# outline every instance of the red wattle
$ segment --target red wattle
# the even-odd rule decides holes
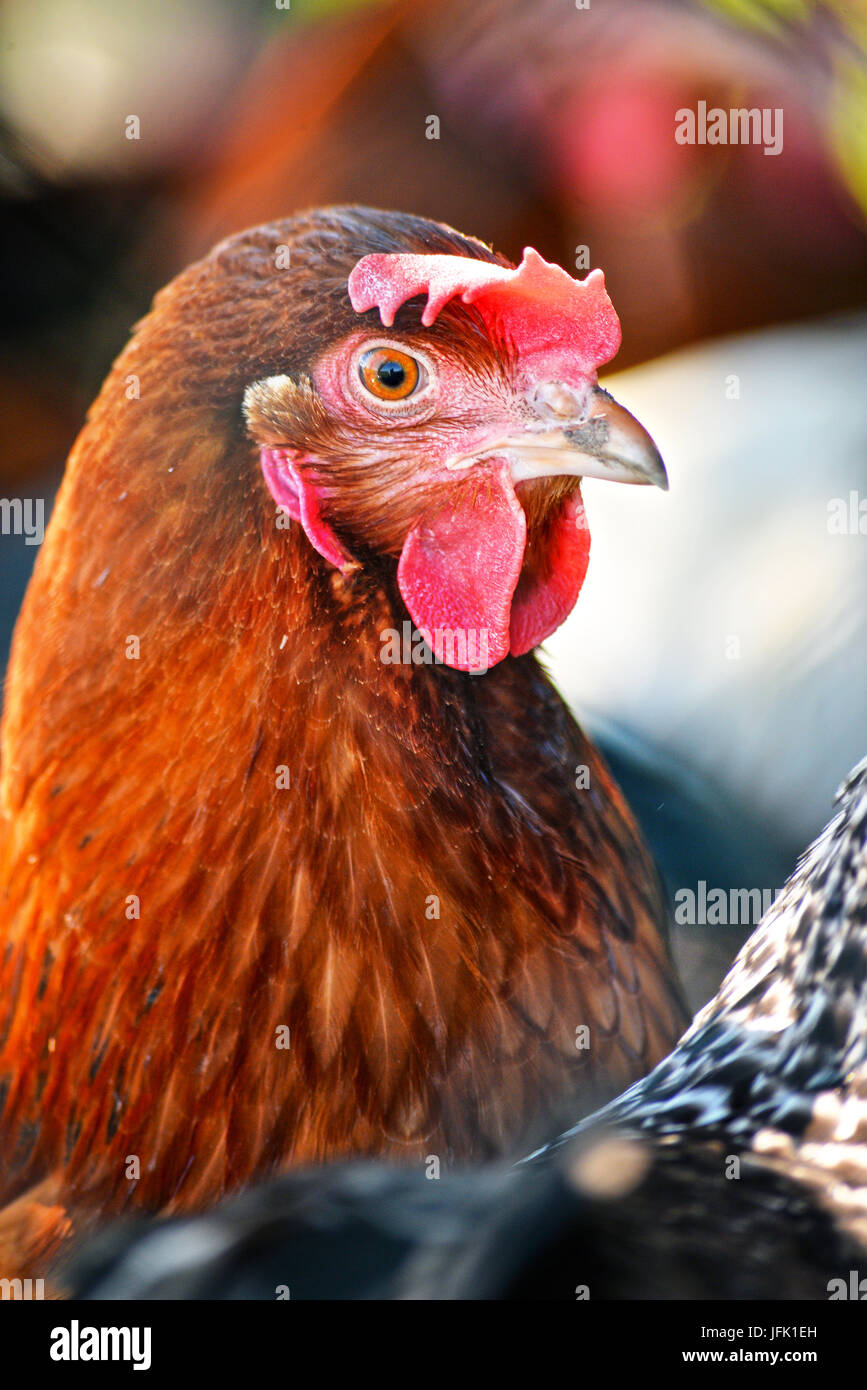
[[[578,598],[589,561],[590,536],[579,491],[566,498],[550,520],[542,544],[536,548],[532,572],[522,572],[526,547],[526,519],[504,461],[500,460],[474,473],[446,493],[443,502],[423,516],[406,538],[398,568],[398,584],[410,614],[439,661],[461,670],[485,670],[509,655],[521,655],[533,649],[565,620]]]
[[[398,586],[413,620],[439,660],[460,670],[484,670],[502,660],[509,652],[511,603],[523,559],[526,536],[526,519],[512,485],[506,463],[500,460],[482,471],[476,471],[448,489],[440,501],[408,532],[398,566]]]
[[[580,492],[576,491],[564,500],[552,519],[541,563],[541,572],[531,576],[521,575],[512,600],[510,628],[510,653],[516,656],[529,652],[560,626],[575,605],[588,568],[590,545],[590,536]]]

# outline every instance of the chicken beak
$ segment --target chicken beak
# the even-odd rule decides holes
[[[652,438],[640,423],[605,390],[596,385],[581,397],[571,388],[559,383],[548,383],[536,388],[532,402],[535,417],[525,429],[501,438],[486,447],[486,452],[501,454],[508,459],[513,483],[539,478],[569,475],[593,477],[630,484],[652,484],[664,490],[668,489],[667,474],[660,454]]]

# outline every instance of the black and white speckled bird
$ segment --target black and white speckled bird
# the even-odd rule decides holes
[[[291,1289],[291,1298],[574,1298],[584,1290],[593,1298],[828,1298],[867,1271],[867,758],[842,786],[830,821],[742,951],[714,999],[697,1017],[675,1050],[644,1079],[599,1113],[513,1167],[492,1166],[436,1180],[379,1165],[346,1165],[298,1174],[256,1189],[201,1218],[109,1231],[80,1258],[72,1280],[86,1297],[275,1298],[278,1288]]]

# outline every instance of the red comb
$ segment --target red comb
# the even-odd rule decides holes
[[[465,304],[475,304],[487,323],[505,333],[523,359],[534,357],[534,373],[571,369],[587,374],[611,359],[620,347],[620,323],[606,291],[602,270],[593,270],[583,281],[575,280],[560,267],[545,261],[535,250],[526,247],[520,267],[510,269],[464,256],[431,254],[374,254],[362,257],[349,276],[348,287],[352,307],[359,313],[377,307],[384,326],[392,326],[397,310],[410,298],[423,294],[428,296],[421,323],[430,327],[445,304],[458,295]]]

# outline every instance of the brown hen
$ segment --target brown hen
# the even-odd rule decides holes
[[[345,207],[302,215],[233,237],[167,287],[114,366],[75,446],[16,632],[3,717],[0,936],[0,1201],[0,1261],[41,1274],[55,1245],[102,1214],[137,1206],[168,1212],[205,1205],[256,1176],[302,1161],[380,1154],[453,1163],[510,1150],[566,1102],[590,1107],[646,1072],[676,1041],[685,1019],[666,946],[656,876],[619,791],[531,652],[574,604],[588,559],[580,474],[664,483],[660,459],[639,426],[596,386],[596,367],[617,349],[618,327],[598,273],[580,284],[528,253],[518,273],[479,242],[412,216]]]

